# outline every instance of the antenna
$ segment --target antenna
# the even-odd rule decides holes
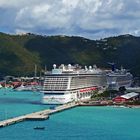
[[[38,77],[37,76],[37,65],[35,63],[34,72],[34,78]]]
[[[47,69],[46,64],[45,66],[45,69],[44,69],[46,73]]]

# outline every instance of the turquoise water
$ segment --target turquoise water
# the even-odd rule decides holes
[[[27,121],[23,122],[0,129],[0,140],[56,140],[140,140],[139,130],[140,122],[139,116],[140,116],[140,108],[123,108],[103,107],[78,107],[59,113],[50,116],[49,120],[43,121]],[[31,110],[47,108],[49,106],[43,106],[45,105],[38,104],[40,96],[39,94],[35,94],[31,93],[29,94],[25,93],[21,93],[16,96],[16,102],[12,101],[6,104],[7,107],[10,103],[13,106],[21,105],[18,113],[25,112],[30,112]],[[37,126],[46,127],[46,130],[34,130],[33,128]],[[12,95],[7,96],[11,99],[15,99]],[[5,100],[4,98],[4,102],[0,106],[5,106]],[[16,107],[12,107],[15,108],[12,112],[16,111]],[[10,113],[13,114],[18,114],[16,113]],[[20,102],[17,101],[20,100]],[[16,94],[18,93],[13,93]]]
[[[29,113],[36,111],[45,109],[49,107],[49,106],[41,104],[41,94],[37,92],[19,92],[6,89],[0,89],[0,120],[2,120],[10,118],[21,115]]]

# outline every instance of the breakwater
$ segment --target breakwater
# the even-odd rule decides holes
[[[1,121],[0,123],[0,127],[3,127],[17,123],[27,120],[44,120],[49,118],[49,115],[63,111],[77,106],[80,104],[76,103],[72,102],[74,103],[70,103],[59,106],[53,109],[48,109],[32,113],[28,114],[13,118]]]

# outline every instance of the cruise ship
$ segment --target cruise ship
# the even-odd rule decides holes
[[[82,69],[82,67],[78,65],[70,65],[72,64],[65,65],[61,64],[57,69],[57,67],[54,63],[52,71],[45,74],[45,79],[43,89],[43,103],[48,104],[64,104],[69,102],[83,100],[88,99],[91,97],[95,90],[96,90],[99,88],[106,87],[107,85],[106,77],[106,73],[102,70],[96,67],[96,65],[87,67],[86,65],[85,68]]]
[[[131,86],[133,81],[133,77],[131,73],[130,72],[126,72],[128,71],[122,67],[121,68],[120,70],[114,68],[114,66],[112,66],[112,70],[108,73],[107,74],[107,81],[108,89],[119,90],[120,87],[124,87],[127,88]]]

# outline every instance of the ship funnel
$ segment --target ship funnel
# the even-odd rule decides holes
[[[63,70],[65,70],[65,65],[63,64],[61,64],[60,68]]]
[[[123,67],[122,65],[121,67],[121,72],[125,72],[126,71]]]
[[[112,64],[112,71],[115,71],[115,64]]]
[[[92,66],[94,67],[92,68],[97,69],[97,66],[95,65]]]
[[[112,72],[113,71],[115,71],[115,63],[107,63],[111,65]]]

